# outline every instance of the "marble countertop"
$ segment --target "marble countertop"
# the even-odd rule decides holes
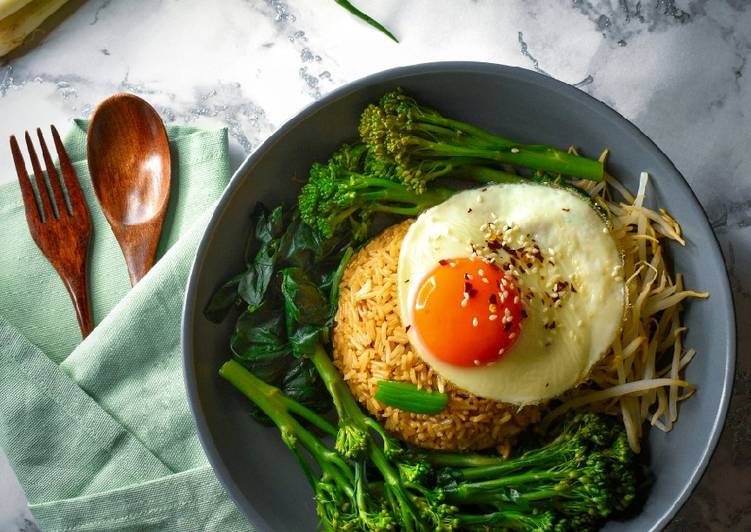
[[[735,390],[725,431],[706,475],[668,530],[750,530],[751,526],[751,417],[745,403],[751,399],[750,333],[745,326],[751,317],[751,282],[747,274],[751,259],[751,70],[751,3],[745,0],[450,0],[357,0],[357,4],[392,29],[402,41],[396,45],[328,0],[226,0],[208,5],[200,0],[133,0],[126,2],[73,0],[38,32],[29,44],[0,65],[0,138],[51,123],[63,128],[71,118],[89,115],[97,103],[114,92],[129,91],[147,98],[166,120],[201,125],[223,125],[229,127],[234,168],[277,128],[305,106],[340,85],[376,71],[400,65],[439,60],[478,60],[526,67],[571,83],[618,110],[651,137],[667,154],[686,177],[705,208],[722,245],[735,294],[739,341]],[[32,530],[36,528],[4,458],[0,455],[0,530]],[[14,179],[9,150],[0,146],[0,183]]]

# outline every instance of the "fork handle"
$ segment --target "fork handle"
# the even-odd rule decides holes
[[[86,274],[85,269],[80,275],[68,276],[63,277],[64,284],[70,296],[74,306],[82,337],[86,338],[94,328],[87,289]]]

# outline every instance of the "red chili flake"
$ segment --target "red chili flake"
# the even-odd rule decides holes
[[[484,192],[488,190],[488,189],[489,188],[485,187],[480,190],[483,192]]]
[[[572,283],[571,287],[571,291],[574,293],[577,293],[577,290],[576,290],[574,285]]]
[[[501,248],[505,251],[513,258],[517,257],[518,256],[518,252],[516,249],[512,248],[506,244],[502,243]]]
[[[511,329],[513,325],[512,322],[506,322],[504,325],[504,331],[507,332]]]
[[[521,309],[520,312],[520,316],[521,314],[522,319],[526,319],[528,316],[528,315],[525,309]]]
[[[472,208],[468,208],[467,213],[471,213],[473,210]]]
[[[568,286],[568,282],[562,281],[558,281],[555,286],[554,289],[555,292],[559,292],[567,288]]]
[[[572,210],[569,208],[563,208],[561,209],[565,212],[569,212]]]
[[[545,324],[544,327],[546,329],[555,329],[556,327],[556,323],[555,321]]]
[[[548,260],[548,263],[552,266],[554,267],[555,265],[554,261],[550,260]]]
[[[472,284],[468,282],[464,282],[464,293],[468,295],[470,298],[475,296],[476,295],[478,291],[472,287]]]
[[[437,262],[442,266],[447,266],[445,265],[449,264],[449,261],[444,259],[441,259]]]
[[[498,300],[497,296],[495,293],[491,293],[489,297],[489,303],[492,304],[497,304]]]
[[[464,275],[464,279],[467,280],[471,279],[470,278],[468,273],[465,273]]]
[[[495,251],[496,251],[502,247],[501,243],[496,239],[492,239],[487,241],[487,245],[490,250]]]
[[[408,332],[410,330],[411,326],[412,325],[407,324],[409,325],[406,325],[405,330],[405,332]]]

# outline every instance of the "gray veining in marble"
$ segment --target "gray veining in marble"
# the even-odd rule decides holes
[[[751,418],[747,405],[751,399],[751,337],[746,326],[751,318],[751,284],[748,273],[751,262],[751,73],[747,64],[751,50],[751,0],[358,0],[358,4],[391,28],[402,40],[396,45],[347,14],[329,0],[222,0],[209,8],[199,0],[133,0],[126,2],[73,0],[37,37],[35,47],[27,47],[0,67],[0,139],[38,125],[63,125],[72,117],[88,115],[101,99],[123,89],[145,96],[168,121],[229,126],[234,166],[300,108],[348,81],[392,66],[438,60],[479,60],[523,66],[574,84],[622,113],[656,141],[687,178],[708,213],[723,248],[736,299],[739,348],[736,384],[726,429],[703,481],[668,530],[751,530]],[[7,522],[29,527],[19,499],[9,496],[8,471],[0,460],[0,530],[11,529]],[[0,146],[0,182],[13,179],[8,151]]]

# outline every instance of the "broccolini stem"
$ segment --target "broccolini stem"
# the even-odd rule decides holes
[[[391,187],[372,191],[362,192],[358,194],[358,199],[368,201],[377,201],[396,202],[419,206],[431,206],[443,202],[455,193],[453,190],[438,188],[429,189],[422,193],[418,193],[411,190],[400,184],[391,183]]]
[[[576,477],[576,473],[572,471],[542,470],[544,471],[533,471],[520,474],[501,477],[483,481],[462,483],[458,490],[454,491],[460,495],[464,494],[469,495],[476,492],[486,492],[491,489],[498,488],[504,488],[508,486],[518,486],[526,483],[555,480],[556,481]]]
[[[343,420],[351,420],[362,423],[362,418],[366,417],[362,412],[350,393],[346,384],[321,344],[319,343],[314,349],[310,358],[316,368],[331,396],[339,418]]]
[[[469,526],[486,525],[488,530],[492,529],[500,528],[514,530],[548,530],[548,528],[534,528],[534,522],[538,516],[513,510],[504,510],[483,514],[459,514],[456,516],[460,525]],[[539,516],[541,523],[544,523],[545,516]],[[486,528],[482,527],[480,529],[484,530]]]
[[[521,176],[504,171],[484,166],[467,165],[459,167],[450,175],[483,183],[510,183],[515,184],[529,182],[529,180]]]
[[[499,465],[506,463],[506,459],[496,456],[477,454],[443,453],[435,452],[437,453],[420,453],[419,458],[428,462],[433,465],[451,467],[481,467]]]
[[[401,512],[402,524],[405,530],[411,532],[417,530],[428,530],[421,521],[418,511],[414,504],[411,500],[409,494],[405,491],[398,473],[390,463],[382,449],[371,440],[368,448],[369,456],[384,478],[385,487],[386,491],[392,495],[396,501]]]
[[[416,129],[424,127],[424,124],[430,124],[444,128],[442,133],[456,135],[456,131],[460,132],[473,137],[475,141],[482,141],[497,148],[506,147],[510,148],[518,144],[512,141],[490,133],[480,128],[464,122],[444,117],[437,112],[418,106],[419,122],[415,122],[412,127]],[[438,131],[425,128],[424,131],[428,133],[437,133]]]
[[[322,431],[332,436],[336,434],[336,428],[318,414],[299,403],[280,393],[279,397],[281,401],[288,410],[304,419]]]
[[[482,158],[507,164],[587,179],[600,182],[603,178],[603,166],[601,162],[570,154],[550,148],[542,151],[528,149],[521,144],[517,147],[495,146],[462,146],[433,141],[414,136],[404,137],[404,141],[413,147],[415,152],[425,157],[469,157]]]
[[[498,476],[507,474],[516,470],[532,467],[544,467],[550,464],[566,462],[567,456],[572,456],[566,454],[567,449],[565,446],[561,447],[556,447],[552,449],[548,448],[543,448],[537,451],[531,452],[515,458],[492,465],[484,466],[486,465],[467,467],[459,470],[454,474],[461,475],[462,480],[479,480],[491,478],[497,478]]]

